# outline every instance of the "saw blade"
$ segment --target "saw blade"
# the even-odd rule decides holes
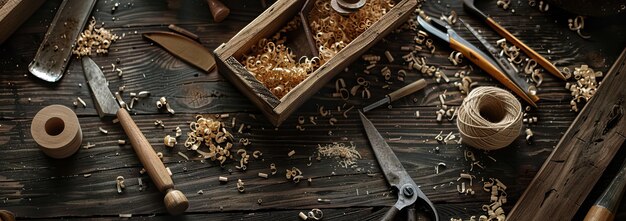
[[[90,13],[95,4],[96,0],[64,0],[58,10],[33,60],[29,65],[29,71],[34,75],[48,82],[56,82],[62,77],[70,58],[74,42],[87,22]]]

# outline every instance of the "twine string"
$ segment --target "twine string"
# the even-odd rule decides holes
[[[518,137],[522,127],[522,114],[520,102],[508,91],[495,87],[479,87],[472,90],[459,108],[457,114],[457,126],[460,132],[463,142],[476,148],[487,150],[496,150],[508,146]]]

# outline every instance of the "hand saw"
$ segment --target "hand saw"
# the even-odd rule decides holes
[[[62,77],[70,58],[75,39],[76,39],[85,25],[93,7],[94,7],[96,0],[64,0],[60,6],[33,60],[29,65],[29,71],[34,75],[48,82],[56,82]]]

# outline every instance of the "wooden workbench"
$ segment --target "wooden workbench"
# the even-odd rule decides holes
[[[233,0],[224,2],[231,8],[231,15],[223,23],[213,24],[206,2],[201,0],[167,1],[130,0],[110,1],[100,0],[91,15],[123,38],[113,44],[109,55],[91,57],[101,66],[113,91],[124,84],[126,99],[129,92],[149,91],[152,95],[135,104],[133,118],[156,150],[164,153],[164,163],[171,169],[176,187],[187,195],[191,205],[182,219],[221,220],[245,219],[264,220],[296,220],[298,212],[318,208],[323,209],[325,220],[377,220],[396,199],[383,177],[365,137],[355,108],[345,118],[337,110],[332,113],[339,121],[332,127],[327,118],[319,116],[318,105],[332,110],[362,107],[390,91],[382,88],[382,76],[359,74],[374,83],[370,101],[355,96],[347,101],[331,97],[334,81],[326,86],[278,128],[273,127],[250,102],[219,74],[206,74],[176,58],[161,48],[142,39],[141,32],[167,29],[167,25],[173,23],[197,33],[206,47],[213,48],[226,41],[263,11],[260,1]],[[27,69],[61,0],[51,0],[46,3],[0,47],[0,208],[15,212],[19,218],[55,219],[114,218],[123,213],[154,220],[170,220],[163,205],[163,195],[151,184],[148,176],[139,173],[142,167],[130,145],[117,145],[117,139],[127,139],[119,124],[98,118],[80,63],[73,58],[64,77],[58,83],[47,83],[29,74]],[[485,167],[471,172],[480,178],[497,178],[506,184],[509,202],[504,208],[509,211],[576,116],[569,106],[571,97],[563,82],[547,74],[541,87],[539,109],[529,113],[539,118],[539,123],[530,125],[535,135],[534,144],[527,144],[523,135],[506,149],[487,153],[458,144],[440,144],[433,138],[438,134],[458,133],[454,122],[436,123],[435,111],[439,109],[438,95],[447,90],[447,105],[458,106],[463,97],[453,84],[437,83],[431,78],[409,70],[407,82],[426,77],[429,84],[424,90],[393,103],[391,109],[382,107],[367,115],[383,134],[415,181],[435,204],[443,220],[483,214],[481,206],[489,202],[489,195],[475,185],[476,196],[457,194],[458,174],[471,168],[464,158],[464,150],[472,150]],[[606,72],[626,44],[626,28],[615,19],[587,19],[585,31],[593,36],[591,40],[583,40],[567,28],[567,19],[575,16],[551,7],[549,12],[541,12],[524,1],[512,1],[513,13],[497,8],[494,1],[480,7],[531,47],[562,68],[588,64],[595,70]],[[180,137],[177,147],[165,148],[162,138],[179,125],[185,134],[197,114],[217,114],[228,113],[230,118],[224,120],[237,139],[248,138],[253,144],[246,149],[263,151],[262,159],[251,160],[246,172],[236,170],[232,161],[222,168],[215,162],[201,160],[181,145],[187,136]],[[95,144],[64,160],[55,160],[45,156],[37,147],[29,132],[32,118],[41,108],[53,104],[65,105],[75,110],[83,129],[83,145]],[[363,158],[357,161],[358,168],[342,168],[335,159],[310,160],[318,146],[334,142],[354,143]],[[463,11],[460,1],[428,1],[422,9],[435,18],[454,9],[466,22],[479,29],[491,43],[501,38]],[[370,53],[382,55],[385,50],[391,51],[398,61],[388,66],[394,70],[402,69],[400,46],[411,44],[415,33],[405,30],[387,37],[372,49]],[[454,66],[446,59],[452,50],[435,39],[437,49],[434,56],[423,50],[420,54],[427,57],[428,63],[440,65],[451,79],[456,70],[470,70],[465,64]],[[577,215],[579,220],[614,173],[620,162],[613,162]],[[360,60],[339,75],[350,87],[365,65]],[[300,168],[311,183],[304,181],[296,184],[284,178],[284,170],[295,166]],[[166,96],[177,114],[171,115],[155,107],[155,101]],[[476,68],[470,75],[480,85],[497,85]],[[306,120],[304,131],[296,130],[297,116],[317,116],[316,126]],[[257,172],[268,172],[271,162],[277,165],[279,173],[266,180],[257,176]],[[123,194],[116,193],[115,180],[116,176],[125,176],[127,186]],[[460,35],[478,42],[458,23],[455,28]],[[246,185],[245,193],[236,192],[236,179],[243,179]],[[72,106],[78,96],[86,101],[87,108]],[[626,204],[623,203],[617,220],[626,219]],[[441,161],[448,166],[436,175],[434,167]],[[139,191],[138,178],[149,184],[147,189]],[[121,78],[111,67],[112,62],[125,73]],[[228,176],[228,184],[219,184],[217,176]],[[165,128],[155,127],[153,123],[156,119],[164,121]],[[251,126],[242,133],[237,132],[240,123]],[[112,15],[111,9],[117,1],[121,4]],[[390,87],[396,89],[407,83],[397,82]],[[231,119],[236,117],[237,127],[230,128]],[[183,159],[178,152],[191,156],[190,160]],[[291,149],[297,151],[293,157],[286,156]],[[109,130],[108,134],[100,133],[99,127]],[[331,200],[320,204],[318,198]],[[617,155],[622,160],[625,151]],[[419,109],[421,117],[414,117]]]

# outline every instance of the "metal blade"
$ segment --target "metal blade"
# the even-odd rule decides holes
[[[363,108],[363,112],[367,112],[378,107],[383,105],[386,104],[390,103],[390,98],[388,96],[384,96],[386,97],[369,105]]]
[[[529,84],[523,79],[518,76],[518,71],[509,62],[506,57],[498,55],[498,50],[492,45],[472,27],[459,18],[459,19],[465,26],[479,41],[487,50],[491,55],[491,56],[506,75],[522,89],[529,94]]]
[[[46,81],[52,82],[56,82],[62,77],[70,58],[74,42],[87,22],[90,13],[97,0],[64,0],[58,10],[33,60],[29,65],[29,71],[34,75]]]
[[[95,104],[97,110],[100,117],[111,116],[115,116],[119,108],[115,98],[109,89],[107,81],[103,73],[95,62],[91,58],[87,57],[82,57],[82,65],[84,73],[88,81],[92,94]]]
[[[384,140],[384,139],[373,125],[363,114],[364,113],[359,112],[361,120],[365,129],[368,139],[376,157],[387,180],[389,184],[398,188],[403,184],[407,182],[407,178],[412,181],[412,180],[404,168],[395,154],[390,147]]]
[[[143,34],[144,37],[158,44],[177,57],[199,68],[208,73],[215,67],[215,60],[211,52],[201,44],[187,37],[171,32],[149,32]]]
[[[419,25],[423,28],[429,33],[449,43],[450,42],[448,34],[435,27],[428,22],[424,20],[419,16],[417,16],[418,21]]]

